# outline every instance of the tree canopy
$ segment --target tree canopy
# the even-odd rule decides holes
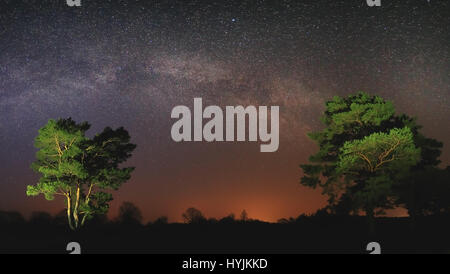
[[[376,209],[383,209],[391,207],[403,199],[396,199],[401,195],[396,186],[403,182],[404,186],[411,187],[410,183],[404,183],[411,171],[427,166],[435,166],[440,163],[438,159],[442,143],[425,137],[418,132],[420,128],[415,119],[405,115],[396,115],[393,103],[378,96],[372,96],[362,92],[344,97],[336,96],[326,103],[326,108],[321,120],[325,126],[322,130],[307,134],[319,147],[319,151],[309,158],[310,164],[301,164],[304,174],[301,180],[301,184],[312,188],[321,187],[329,199],[329,208],[337,213],[357,212],[363,210],[369,217],[374,215]]]
[[[31,168],[41,175],[38,184],[27,186],[27,195],[32,196],[43,194],[47,200],[53,200],[55,195],[65,196],[68,221],[71,229],[76,229],[84,225],[85,221],[97,214],[105,214],[109,208],[109,203],[112,199],[112,194],[106,190],[116,190],[130,178],[133,167],[120,167],[129,158],[136,145],[130,143],[130,137],[127,131],[121,127],[115,130],[107,127],[100,133],[91,138],[86,137],[86,131],[91,127],[88,122],[78,123],[70,119],[49,120],[47,124],[40,129],[35,141],[35,146],[38,150],[36,154],[36,159]]]
[[[201,211],[195,208],[191,207],[192,208],[188,208],[182,215],[182,217],[185,223],[194,224],[198,224],[206,221],[206,219]]]

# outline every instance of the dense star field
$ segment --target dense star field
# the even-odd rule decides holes
[[[206,216],[219,217],[246,210],[251,218],[272,221],[302,213],[312,213],[325,204],[326,200],[319,189],[313,190],[300,186],[301,165],[318,149],[305,133],[321,128],[320,117],[325,102],[335,95],[343,95],[363,91],[381,96],[393,102],[398,112],[417,117],[426,135],[446,143],[450,138],[450,2],[445,0],[383,1],[381,7],[368,7],[365,0],[337,1],[138,1],[82,1],[82,7],[68,7],[64,1],[0,1],[0,210],[17,210],[25,214],[35,211],[60,212],[64,202],[46,202],[43,197],[26,198],[25,185],[35,182],[39,176],[29,168],[36,151],[32,144],[38,130],[51,118],[70,117],[79,122],[88,120],[93,126],[90,132],[97,133],[107,126],[127,128],[137,148],[128,164],[137,167],[131,179],[117,192],[111,210],[113,216],[122,201],[131,201],[141,209],[146,221],[165,215],[172,221],[180,221],[182,211],[192,206],[201,210]],[[277,153],[262,153],[254,142],[176,143],[171,139],[170,130],[174,120],[170,118],[171,110],[178,105],[193,107],[193,97],[201,97],[205,105],[280,106],[280,144]],[[450,148],[443,146],[442,166],[450,165]]]

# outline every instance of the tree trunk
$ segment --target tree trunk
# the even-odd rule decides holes
[[[68,223],[71,230],[75,230],[75,229],[72,223],[71,201],[70,195],[71,194],[67,195],[67,211]]]
[[[92,183],[91,183],[87,194],[85,200],[85,205],[88,207],[89,206],[90,196],[91,195],[94,184]],[[86,220],[89,214],[88,212],[85,212],[82,219],[81,223],[81,227],[83,227]]]
[[[83,227],[86,219],[88,215],[87,213],[85,214],[84,215],[81,222],[81,227]]]
[[[80,188],[78,184],[77,188],[76,195],[75,207],[74,205],[73,215],[75,224],[75,228],[77,228],[79,227],[79,223],[78,210],[79,206],[80,192]]]

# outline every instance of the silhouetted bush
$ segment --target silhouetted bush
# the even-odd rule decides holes
[[[168,218],[166,216],[162,216],[158,218],[153,222],[153,225],[164,225],[168,224]]]
[[[182,215],[182,217],[185,223],[192,224],[197,224],[206,223],[206,219],[203,215],[201,211],[192,207],[190,208],[188,208]]]
[[[120,206],[119,211],[119,215],[117,219],[117,222],[121,224],[128,225],[140,225],[142,222],[142,215],[140,209],[130,202],[125,202]]]
[[[0,224],[9,225],[20,225],[25,223],[25,220],[23,216],[18,212],[12,211],[0,211]]]
[[[243,222],[245,222],[249,220],[248,214],[246,210],[245,209],[241,212],[240,216],[240,220]]]
[[[236,223],[235,216],[234,214],[229,214],[229,215],[219,220],[219,223],[224,224],[229,224]]]

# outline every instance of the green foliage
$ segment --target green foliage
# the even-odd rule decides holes
[[[337,172],[354,180],[363,182],[354,193],[354,202],[357,208],[361,207],[367,210],[372,210],[378,208],[390,207],[389,198],[392,194],[393,185],[397,179],[401,179],[409,172],[410,168],[419,162],[420,156],[420,149],[415,146],[411,130],[407,127],[400,129],[394,128],[388,133],[374,133],[359,140],[347,141],[340,150],[339,160],[337,163]]]
[[[415,146],[411,130],[407,127],[400,129],[394,128],[388,133],[381,132],[375,133],[358,140],[348,141],[341,147],[337,164],[337,172],[340,174],[346,174],[351,175],[356,174],[356,178],[360,177],[362,173],[366,172],[373,173],[380,171],[389,172],[394,175],[401,171],[408,171],[410,167],[418,163],[420,158],[420,149]]]
[[[46,125],[39,130],[39,133],[35,140],[35,147],[39,149],[36,155],[36,160],[32,165],[32,169],[42,175],[37,185],[33,186],[27,186],[27,195],[34,196],[44,193],[46,200],[53,200],[55,194],[62,194],[69,191],[74,181],[78,179],[85,179],[88,174],[86,169],[79,160],[82,156],[84,147],[87,139],[84,135],[86,130],[89,129],[89,125],[85,123],[81,124],[76,124],[72,119],[54,121],[51,118]]]
[[[409,214],[411,217],[431,215],[446,214],[450,214],[450,165],[445,169],[432,166],[428,166],[424,168],[413,170],[405,179],[399,182],[395,187],[397,203],[405,206],[408,210]]]
[[[361,139],[375,132],[385,132],[387,126],[394,123],[394,115],[395,111],[392,103],[384,101],[381,97],[375,96],[370,96],[365,93],[361,92],[355,95],[351,95],[345,98],[336,96],[330,101],[326,102],[326,109],[321,119],[326,127],[321,131],[309,133],[308,136],[319,145],[319,151],[310,157],[311,164],[305,164],[301,165],[305,175],[300,182],[304,185],[314,188],[318,186],[323,189],[324,194],[328,195],[330,204],[335,204],[339,195],[345,192],[346,187],[350,184],[352,179],[339,173],[337,169],[337,163],[339,159],[340,149],[344,146],[345,142]]]
[[[396,115],[393,104],[378,96],[370,96],[365,93],[361,92],[347,97],[336,96],[330,101],[326,102],[326,109],[321,119],[325,126],[322,130],[307,134],[319,146],[319,151],[309,157],[310,163],[301,165],[304,175],[301,180],[301,184],[312,188],[321,187],[329,199],[329,208],[340,213],[363,210],[369,215],[373,214],[374,210],[393,207],[394,202],[400,201],[394,197],[400,196],[396,186],[407,178],[411,170],[422,166],[435,165],[439,163],[438,159],[442,144],[432,139],[426,138],[418,132],[420,128],[414,119],[404,115]]]
[[[39,133],[35,140],[35,147],[39,149],[36,155],[36,160],[32,165],[32,169],[41,175],[38,184],[27,186],[27,195],[32,196],[43,194],[47,200],[53,200],[55,195],[61,195],[66,198],[69,223],[70,227],[74,229],[84,224],[85,220],[90,218],[95,214],[103,214],[107,212],[109,207],[108,203],[112,200],[112,195],[103,190],[116,190],[129,179],[134,168],[119,166],[128,159],[136,146],[130,143],[130,137],[127,131],[121,127],[115,130],[108,127],[91,139],[84,134],[91,126],[86,122],[78,124],[70,118],[67,119],[49,120],[47,124],[39,130]]]

